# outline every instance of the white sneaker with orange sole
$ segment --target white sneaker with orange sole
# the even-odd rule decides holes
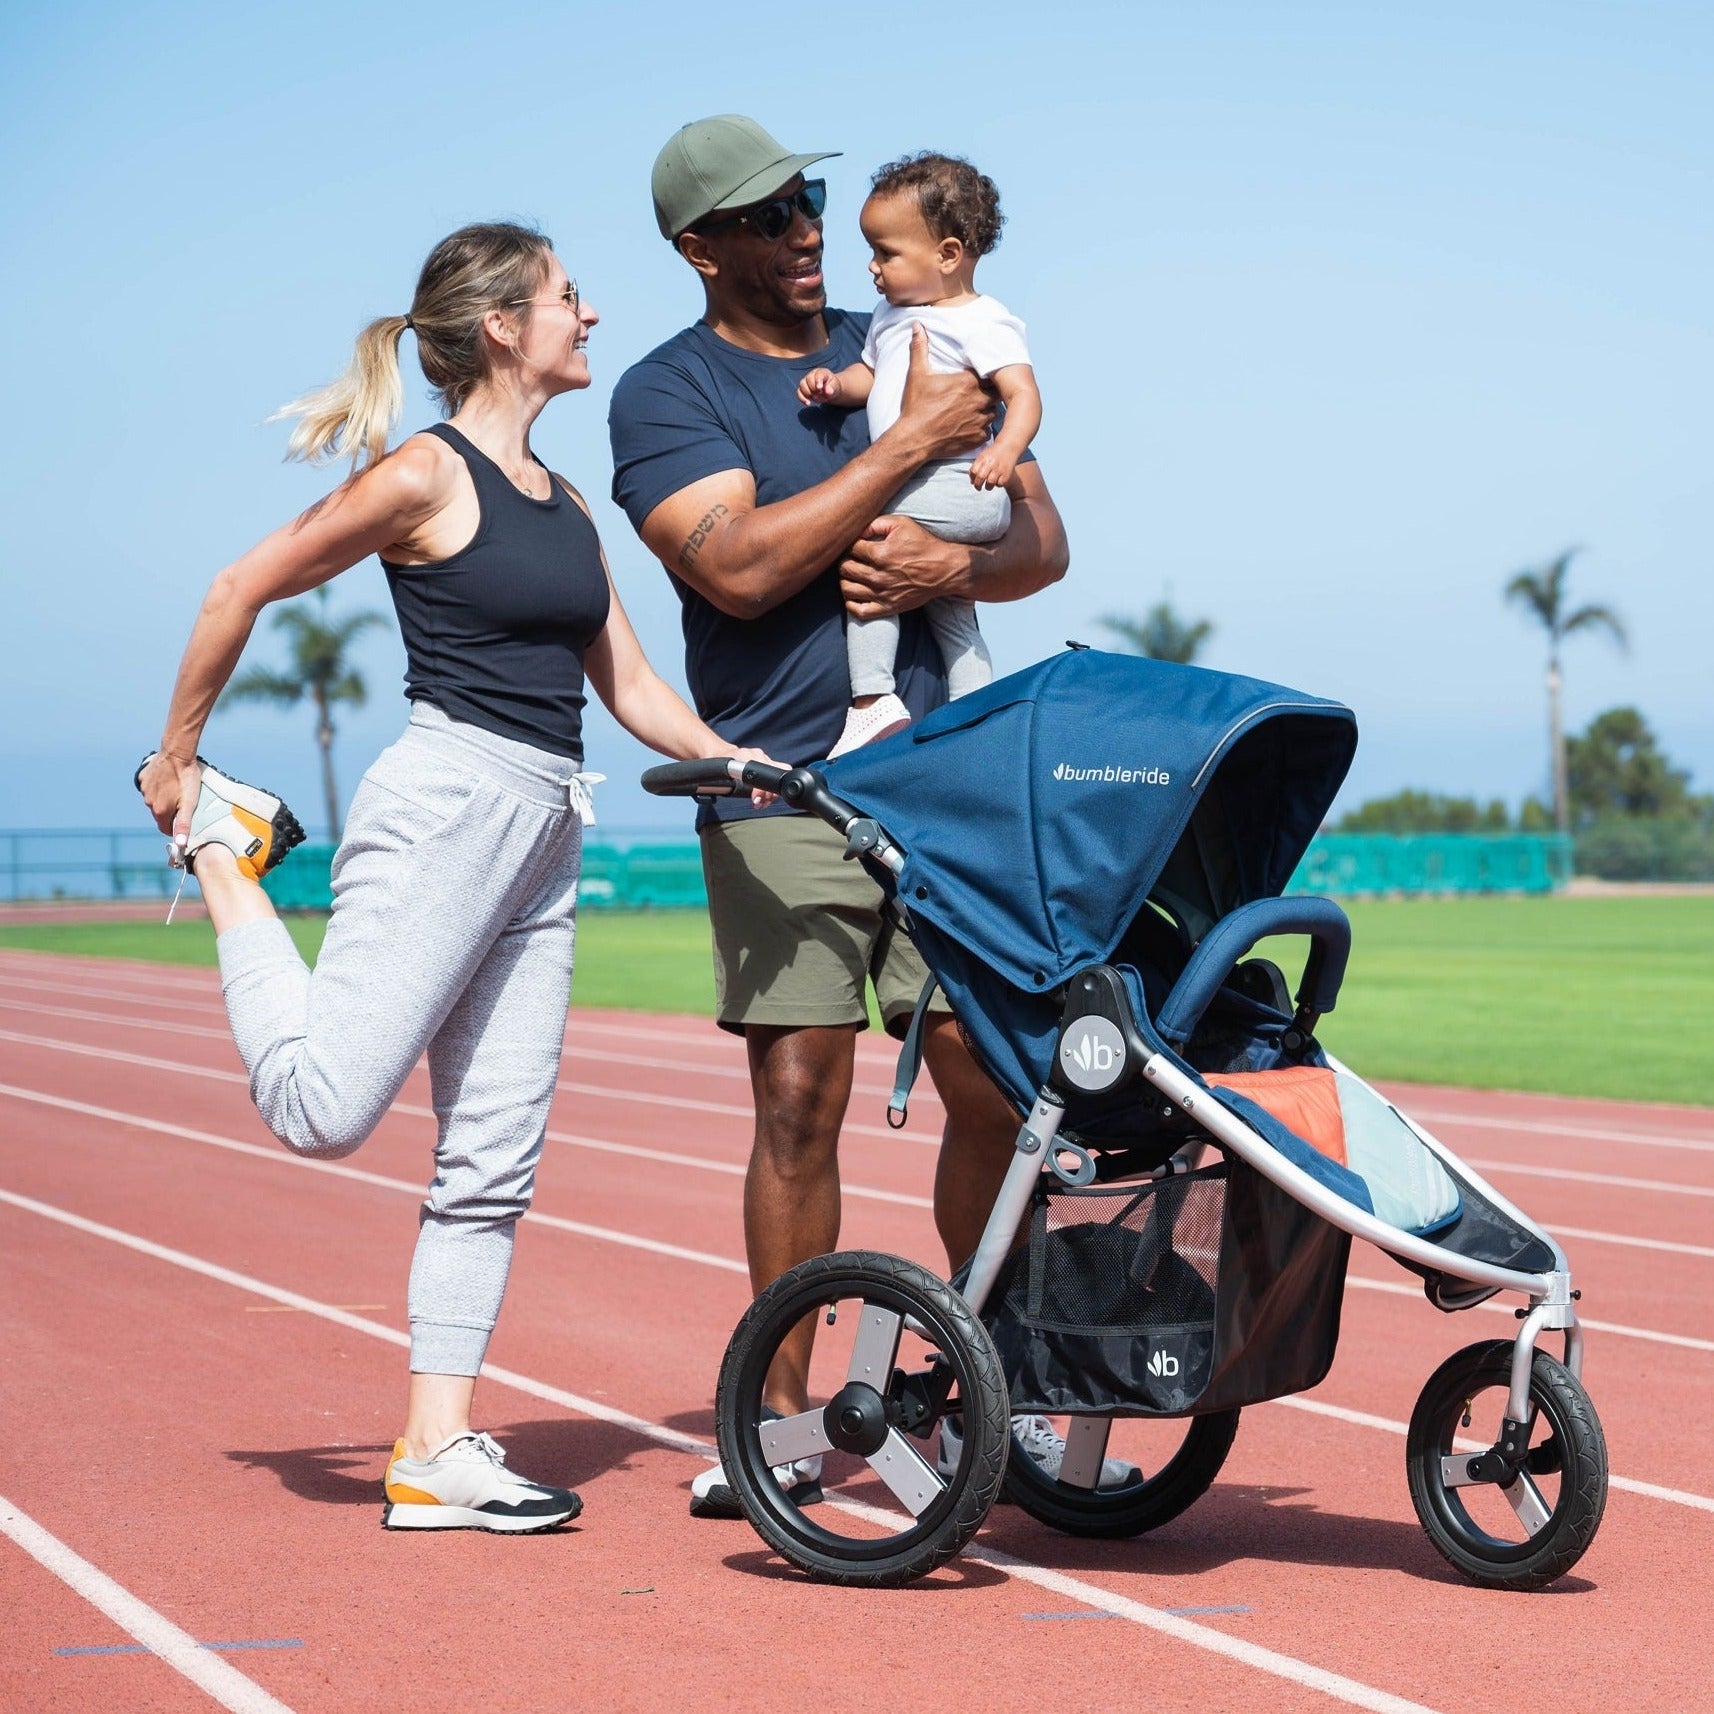
[[[468,1528],[500,1533],[535,1533],[552,1529],[578,1516],[583,1504],[576,1492],[530,1481],[505,1467],[505,1453],[488,1434],[466,1431],[447,1438],[426,1461],[407,1458],[403,1439],[397,1442],[385,1476],[383,1525],[390,1530]]]
[[[277,795],[228,777],[199,757],[201,789],[186,843],[169,848],[169,863],[194,871],[196,853],[210,844],[221,844],[233,852],[241,873],[257,882],[280,862],[289,851],[304,841],[304,832],[297,818]],[[139,782],[142,769],[155,757],[152,751],[138,770]]]

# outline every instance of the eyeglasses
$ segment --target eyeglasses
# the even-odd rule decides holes
[[[754,205],[736,213],[700,223],[703,231],[734,224],[750,224],[766,242],[777,243],[787,234],[797,213],[810,222],[819,221],[824,213],[826,202],[826,182],[822,179],[806,180],[797,192]]]
[[[578,285],[575,280],[570,280],[564,291],[557,296],[547,299],[538,299],[510,300],[507,307],[522,307],[528,305],[550,307],[556,304],[569,308],[575,317],[580,315],[580,297]]]

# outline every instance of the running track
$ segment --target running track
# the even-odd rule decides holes
[[[1714,1112],[1416,1088],[1403,1104],[1566,1238],[1591,1326],[1585,1376],[1605,1422],[1615,1481],[1601,1535],[1573,1577],[1540,1597],[1488,1595],[1453,1578],[1419,1532],[1404,1485],[1402,1428],[1423,1380],[1447,1352],[1512,1325],[1490,1310],[1442,1317],[1376,1252],[1357,1247],[1338,1362],[1314,1395],[1249,1410],[1221,1480],[1183,1519],[1136,1543],[1077,1543],[1000,1507],[972,1552],[915,1589],[881,1593],[821,1589],[788,1572],[746,1527],[686,1517],[721,1350],[747,1299],[738,1206],[749,1113],[739,1045],[702,1020],[573,1012],[549,1145],[478,1409],[524,1471],[577,1485],[587,1504],[578,1528],[542,1538],[392,1536],[379,1528],[378,1479],[400,1416],[405,1275],[432,1131],[422,1070],[361,1154],[331,1169],[294,1161],[269,1138],[248,1103],[211,972],[0,952],[0,1611],[0,1709],[513,1710],[955,1706],[985,1709],[1482,1710],[1513,1701],[1569,1714],[1704,1707],[1706,1629],[1714,1586]],[[889,1050],[866,1037],[844,1150],[845,1242],[939,1260],[926,1203],[939,1113],[925,1087],[901,1136],[881,1123]]]

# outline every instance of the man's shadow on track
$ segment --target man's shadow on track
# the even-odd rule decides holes
[[[657,1443],[620,1426],[585,1419],[559,1418],[509,1424],[493,1432],[512,1465],[535,1479],[575,1488],[627,1463],[634,1454],[655,1449]],[[381,1483],[392,1442],[226,1452],[227,1458],[253,1469],[270,1470],[291,1494],[320,1504],[376,1506],[382,1498]]]

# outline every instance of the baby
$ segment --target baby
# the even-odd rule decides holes
[[[971,368],[998,393],[1006,408],[1002,430],[976,455],[927,465],[895,494],[885,510],[910,517],[942,539],[964,543],[990,542],[1006,534],[1012,507],[1006,488],[1040,425],[1042,409],[1021,321],[973,285],[977,260],[997,246],[1002,222],[997,187],[965,160],[924,152],[885,166],[875,174],[859,223],[873,253],[869,270],[886,302],[872,318],[861,361],[839,372],[817,367],[804,377],[797,392],[804,405],[866,406],[871,441],[883,434],[899,418],[915,324],[927,329],[930,363],[940,373]],[[831,758],[908,725],[910,715],[895,691],[894,668],[899,632],[896,616],[847,623],[847,642],[853,701]],[[956,698],[989,682],[992,665],[970,601],[940,598],[923,609],[946,664],[950,695]]]

